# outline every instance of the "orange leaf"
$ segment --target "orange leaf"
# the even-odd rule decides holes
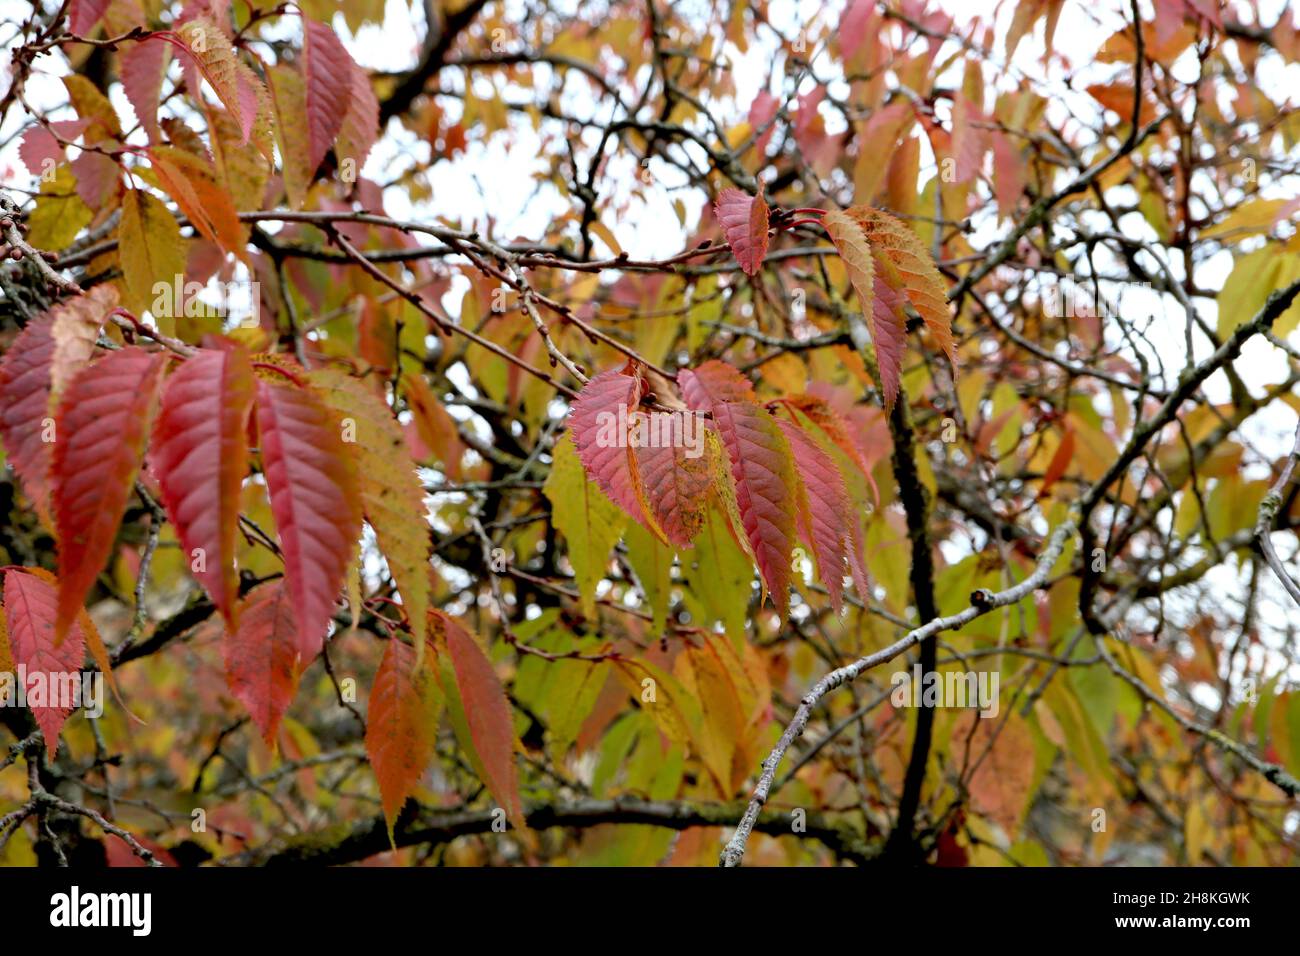
[[[858,222],[875,255],[891,264],[902,284],[902,290],[948,358],[955,373],[957,365],[955,345],[951,331],[951,315],[946,299],[946,290],[942,277],[918,236],[900,220],[882,211],[865,206],[855,206],[845,211]]]
[[[492,664],[475,641],[455,619],[437,610],[430,610],[430,632],[440,640],[447,651],[455,681],[454,690],[459,699],[473,748],[472,759],[493,797],[518,828],[526,828],[519,790],[514,754],[515,734],[509,703]]]
[[[203,159],[176,147],[158,146],[147,150],[153,168],[163,188],[177,204],[193,226],[205,237],[246,262],[245,235],[229,192],[219,183],[210,164]]]
[[[383,808],[391,837],[396,818],[434,757],[440,711],[442,704],[432,666],[437,661],[433,653],[426,653],[422,662],[417,660],[416,650],[400,640],[390,639],[371,689],[365,739],[366,750],[378,781]]]

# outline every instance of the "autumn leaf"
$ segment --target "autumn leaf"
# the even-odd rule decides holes
[[[320,652],[361,528],[361,503],[354,457],[342,439],[340,424],[333,413],[311,390],[259,380],[256,387],[256,417],[263,467],[284,559],[285,573],[297,623],[296,645],[304,661],[311,661]]]
[[[370,692],[365,739],[365,747],[379,785],[382,803],[391,841],[396,820],[401,809],[434,759],[439,717],[443,706],[443,699],[436,676],[438,664],[436,653],[427,653],[420,662],[415,649],[400,639],[389,639]]]
[[[929,252],[925,249],[917,235],[900,220],[880,210],[865,206],[853,206],[844,213],[858,222],[874,254],[892,265],[891,276],[897,274],[899,285],[890,287],[902,292],[924,321],[928,330],[948,358],[953,370],[957,368],[956,349],[951,330],[951,315],[946,299],[946,288]]]
[[[800,535],[812,545],[820,577],[828,591],[833,609],[839,614],[843,606],[843,577],[846,570],[851,574],[860,597],[867,596],[866,574],[862,564],[863,547],[858,520],[842,476],[831,457],[796,424],[787,420],[780,420],[778,424],[786,438],[799,467],[797,472],[800,490],[796,518]]]
[[[1034,754],[1033,739],[1023,718],[1013,712],[998,720],[981,718],[978,712],[971,710],[960,716],[951,729],[949,749],[963,766],[974,767],[968,782],[974,808],[998,824],[1008,834],[1017,832],[1019,822],[1025,811],[1034,776]],[[961,756],[968,755],[969,763]]]
[[[423,490],[402,433],[387,404],[358,381],[337,370],[318,370],[311,372],[311,382],[322,399],[339,415],[346,436],[356,449],[362,509],[366,520],[370,523],[401,596],[406,617],[418,649],[424,641],[428,591],[430,536],[427,524],[417,519],[425,514]]]
[[[243,245],[245,232],[239,221],[231,196],[217,181],[214,170],[206,160],[173,146],[158,146],[148,150],[150,162],[163,188],[177,204],[193,226],[206,238],[242,259],[248,259]]]
[[[119,254],[126,294],[124,303],[128,309],[138,315],[153,311],[155,282],[163,282],[171,288],[177,277],[185,277],[186,263],[180,231],[175,220],[163,203],[150,194],[136,190],[127,190],[122,199],[122,213],[119,229]],[[152,316],[165,334],[175,334],[175,314],[170,310],[164,310],[164,314]]]
[[[207,81],[241,129],[243,144],[248,142],[257,114],[257,98],[255,89],[248,77],[239,70],[235,53],[226,34],[212,19],[203,14],[179,26],[173,46],[185,54]]]
[[[68,5],[69,26],[74,34],[85,36],[99,23],[105,12],[111,4],[111,0],[72,0]]]
[[[226,630],[222,645],[227,679],[232,695],[243,704],[269,746],[273,747],[281,721],[293,698],[304,661],[299,652],[298,626],[291,593],[283,578],[261,584],[250,592],[240,607],[237,625]]]
[[[824,215],[822,221],[827,232],[835,245],[857,295],[862,313],[869,321],[873,313],[873,303],[875,287],[875,271],[871,255],[871,248],[860,225],[847,214],[832,210]]]
[[[701,453],[693,455],[692,448],[683,443],[672,442],[665,446],[636,448],[635,453],[643,487],[657,523],[671,544],[678,547],[689,547],[701,528],[712,482],[707,458]],[[701,420],[693,419],[688,411],[654,412],[653,416],[668,416],[668,423],[657,426],[674,434],[687,434],[689,429],[699,428],[697,439],[703,444],[705,426]]]
[[[50,364],[50,407],[54,410],[68,383],[91,361],[98,337],[109,313],[117,304],[118,296],[114,286],[100,284],[86,293],[64,300],[49,310],[54,322],[51,332],[54,343],[54,349]]]
[[[169,521],[175,526],[189,567],[211,597],[231,629],[237,624],[238,581],[235,564],[241,488],[248,471],[247,430],[253,403],[255,379],[243,348],[202,349],[183,363],[167,380],[153,437],[151,455]]]
[[[424,379],[418,376],[404,376],[402,382],[403,391],[412,412],[417,435],[427,448],[438,460],[449,480],[460,481],[463,473],[462,462],[466,448],[458,433],[456,421],[437,398]]]
[[[296,210],[302,207],[315,170],[309,164],[311,146],[310,133],[307,125],[306,86],[302,73],[284,64],[279,64],[269,71],[272,102],[276,117],[275,130],[282,161],[282,175],[286,198],[290,207]]]
[[[723,230],[724,236],[742,270],[749,276],[756,275],[766,255],[768,241],[769,215],[768,206],[762,195],[752,196],[736,188],[727,188],[720,193],[714,207],[715,214]]]
[[[638,411],[642,388],[640,377],[635,374],[626,374],[623,369],[611,369],[594,376],[585,384],[574,403],[570,415],[570,428],[578,455],[588,476],[595,480],[605,494],[631,517],[663,539],[663,534],[655,520],[643,486],[635,447],[631,436],[636,417],[645,414]]]
[[[56,420],[57,438],[52,459],[52,504],[59,544],[58,609],[55,624],[56,638],[63,638],[108,558],[142,458],[163,365],[163,357],[133,346],[111,353],[85,368],[69,385],[60,404]]]
[[[151,144],[159,144],[163,137],[158,118],[163,80],[166,72],[169,44],[160,38],[147,38],[124,45],[119,56],[119,68],[123,90]]]
[[[0,362],[0,434],[8,460],[18,477],[27,496],[41,513],[46,511],[49,488],[48,474],[52,453],[52,443],[56,435],[54,418],[50,411],[50,370],[54,352],[53,316],[46,313],[29,323],[14,341]]]
[[[439,644],[439,658],[446,661],[442,669],[443,687],[447,694],[452,719],[478,773],[496,801],[516,827],[526,829],[515,761],[515,736],[510,706],[492,663],[465,629],[454,618],[434,609],[430,617],[430,631]]]
[[[618,540],[626,520],[625,513],[606,498],[597,485],[587,479],[569,435],[565,435],[555,446],[552,465],[543,490],[552,507],[552,521],[568,542],[568,556],[580,592],[584,616],[595,618],[595,591],[598,583],[605,573],[610,553]]]
[[[693,409],[712,414],[712,421],[730,461],[737,506],[745,534],[753,549],[761,575],[782,618],[787,612],[790,558],[794,546],[795,474],[788,443],[772,415],[753,401],[720,399],[716,396],[744,394],[739,382],[726,376],[714,364],[696,371],[682,370],[679,375],[684,397]]]
[[[352,61],[350,69],[350,87],[347,110],[339,130],[335,147],[341,170],[346,172],[348,163],[352,163],[352,172],[359,176],[367,158],[379,135],[379,104],[366,71]]]
[[[46,250],[62,250],[71,245],[80,231],[91,223],[94,215],[79,195],[76,188],[76,178],[67,163],[57,166],[53,171],[54,175],[47,179],[43,178],[40,192],[36,199],[35,207],[25,219],[30,229],[26,238],[36,248]]]
[[[305,78],[305,101],[308,136],[307,169],[313,174],[338,135],[348,111],[355,67],[355,63],[330,26],[304,17],[303,69]]]
[[[70,675],[80,681],[84,655],[84,641],[80,626],[74,621],[61,642],[55,639],[55,622],[59,600],[58,591],[46,580],[25,570],[10,568],[4,571],[4,606],[10,651],[14,664],[24,667],[29,689],[35,680],[51,688],[61,686]],[[43,704],[29,702],[29,708],[43,734],[48,755],[52,760],[57,750],[60,731],[72,708],[53,706],[53,699]]]

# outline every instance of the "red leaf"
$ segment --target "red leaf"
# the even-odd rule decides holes
[[[378,781],[384,813],[391,831],[398,814],[434,758],[441,702],[431,664],[435,656],[429,652],[417,666],[416,649],[399,640],[390,639],[371,688],[365,738],[366,750]]]
[[[787,607],[791,555],[795,542],[796,479],[788,443],[773,417],[764,408],[749,400],[728,400],[722,396],[743,395],[749,384],[739,373],[720,362],[710,362],[696,370],[682,370],[678,377],[686,401],[693,409],[713,413],[713,422],[729,457],[739,513],[762,576],[780,614],[784,617]]]
[[[333,30],[325,24],[304,18],[305,32],[303,50],[303,64],[306,87],[307,126],[309,135],[308,168],[313,174],[338,135],[349,107],[353,74],[356,65]]]
[[[474,640],[456,620],[434,609],[430,622],[430,631],[443,637],[454,673],[456,685],[484,782],[497,802],[518,827],[525,827],[514,758],[515,734],[509,703],[492,664]]]
[[[710,360],[694,369],[682,369],[678,375],[678,382],[685,400],[691,408],[709,412],[715,402],[730,401],[745,401],[756,402],[757,398],[748,379],[735,368],[719,360]]]
[[[187,561],[231,628],[235,627],[238,584],[235,560],[241,486],[248,469],[247,426],[253,403],[254,379],[249,361],[241,348],[202,350],[186,361],[168,380],[154,434],[152,456],[168,518],[176,528]]]
[[[36,575],[9,568],[4,575],[4,601],[8,634],[14,664],[24,666],[27,690],[30,694],[34,684],[42,684],[50,690],[60,687],[68,674],[75,674],[79,682],[84,658],[84,639],[80,625],[75,623],[61,644],[55,644],[54,627],[58,597],[54,586]],[[72,707],[36,706],[29,703],[29,707],[44,736],[48,754],[52,759],[57,749],[60,730],[67,717],[72,711]]]
[[[339,131],[336,149],[340,162],[351,159],[354,164],[354,171],[358,176],[371,149],[379,136],[379,105],[366,71],[353,62],[350,79],[350,96],[348,108]]]
[[[725,238],[742,270],[750,276],[755,275],[761,266],[767,252],[769,220],[768,206],[762,196],[751,196],[737,188],[728,188],[721,192],[715,204],[715,213],[722,227]]]
[[[786,396],[780,401],[790,408],[796,409],[818,427],[834,445],[847,455],[862,472],[870,486],[874,497],[878,504],[879,494],[872,472],[875,464],[888,450],[877,453],[873,448],[870,456],[861,435],[856,435],[851,431],[848,419],[826,399],[812,394]]]
[[[289,590],[282,578],[261,584],[250,592],[242,606],[237,628],[225,632],[223,644],[227,681],[233,696],[244,705],[269,746],[273,746],[280,723],[296,691],[302,660],[299,654],[297,628]]]
[[[747,120],[754,134],[759,134],[754,146],[760,156],[765,156],[767,147],[775,131],[774,121],[779,108],[779,100],[764,89],[755,98],[750,107]]]
[[[664,447],[638,447],[635,452],[645,494],[658,523],[671,543],[679,547],[689,547],[702,528],[711,482],[708,460],[704,455],[689,458],[687,445],[674,443]],[[663,423],[664,416],[680,419],[684,435],[689,412],[654,412],[650,417]],[[698,439],[702,450],[704,438],[702,422]]]
[[[286,575],[298,625],[298,648],[305,662],[314,658],[319,651],[360,532],[361,508],[355,465],[342,440],[337,420],[320,399],[305,389],[257,381],[257,420],[262,458],[272,511],[280,536]]]
[[[96,26],[111,4],[111,0],[72,0],[68,10],[71,32],[80,36],[86,36]]]
[[[23,486],[23,490],[41,513],[47,509],[49,491],[48,476],[51,458],[51,443],[42,439],[43,434],[52,439],[57,435],[47,428],[54,423],[49,413],[50,371],[54,352],[53,317],[47,313],[30,322],[14,341],[0,363],[0,434],[7,456]]]
[[[162,86],[167,64],[168,44],[159,38],[148,38],[128,44],[120,53],[120,76],[123,90],[151,144],[160,143],[163,139],[158,119]]]
[[[23,136],[18,148],[19,156],[33,176],[41,176],[47,165],[56,166],[66,160],[66,153],[53,134],[42,125],[33,125]]]
[[[83,369],[64,391],[56,422],[56,439],[51,470],[52,496],[59,551],[59,593],[56,633],[60,638],[74,620],[86,596],[109,557],[141,460],[164,360],[161,355],[130,346],[110,354]]]
[[[594,376],[582,389],[572,407],[570,425],[578,455],[586,472],[610,499],[635,519],[653,530],[653,523],[645,520],[650,511],[642,485],[636,457],[629,435],[629,426],[639,404],[642,384],[639,375],[626,375],[622,369],[612,369]]]
[[[892,408],[898,393],[904,352],[906,347],[906,320],[903,311],[903,297],[877,276],[872,299],[871,334],[875,347],[877,363],[887,408]]]
[[[787,438],[794,458],[800,464],[797,471],[801,488],[799,507],[796,513],[800,534],[812,545],[820,576],[828,591],[834,611],[838,614],[842,608],[843,577],[846,563],[860,596],[867,597],[866,575],[862,563],[862,547],[858,519],[843,479],[832,458],[796,424],[787,420],[781,420],[777,423]]]

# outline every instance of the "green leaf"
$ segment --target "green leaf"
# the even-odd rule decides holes
[[[589,618],[595,618],[595,594],[597,585],[606,572],[609,556],[627,521],[627,515],[609,500],[594,483],[588,480],[579,461],[570,436],[566,434],[556,445],[551,470],[542,491],[551,503],[553,524],[564,536],[568,544],[568,558],[573,570],[581,597],[583,614]]]
[[[628,549],[628,559],[645,596],[646,603],[653,615],[653,629],[656,634],[662,634],[665,630],[667,611],[671,596],[671,574],[674,552],[638,523],[630,523],[623,537]]]

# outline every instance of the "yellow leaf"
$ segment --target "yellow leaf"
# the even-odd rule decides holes
[[[77,193],[75,176],[67,164],[56,167],[54,178],[43,184],[34,209],[26,219],[30,230],[26,240],[35,248],[44,251],[60,251],[70,246],[80,231],[91,223],[94,215]]]
[[[1300,277],[1300,250],[1293,248],[1293,242],[1279,249],[1276,244],[1271,244],[1238,259],[1217,297],[1219,313],[1218,334],[1225,339],[1239,326],[1249,322],[1263,306],[1269,294]],[[1300,316],[1300,303],[1295,303],[1277,319],[1273,328],[1275,334],[1284,337],[1295,328]]]
[[[269,71],[272,100],[276,116],[275,129],[282,160],[284,186],[288,203],[291,209],[300,209],[304,203],[314,170],[308,169],[309,135],[306,116],[306,88],[304,78],[295,68],[281,64]]]
[[[1288,200],[1255,198],[1242,204],[1235,209],[1221,222],[1199,233],[1202,239],[1228,239],[1233,241],[1256,233],[1269,231]]]
[[[165,283],[169,289],[184,281],[186,266],[185,248],[177,223],[164,204],[151,194],[137,190],[129,190],[123,195],[118,250],[125,291],[124,305],[139,317],[149,310],[162,333],[175,335],[175,320],[180,304],[168,296],[169,308],[154,310],[155,298],[153,290],[156,283]]]
[[[428,572],[431,542],[422,487],[401,430],[388,405],[357,380],[338,370],[321,369],[310,372],[310,380],[323,400],[340,415],[344,441],[353,444],[357,451],[363,510],[367,521],[371,526],[399,591],[413,635],[418,659],[423,651],[428,603]]]

